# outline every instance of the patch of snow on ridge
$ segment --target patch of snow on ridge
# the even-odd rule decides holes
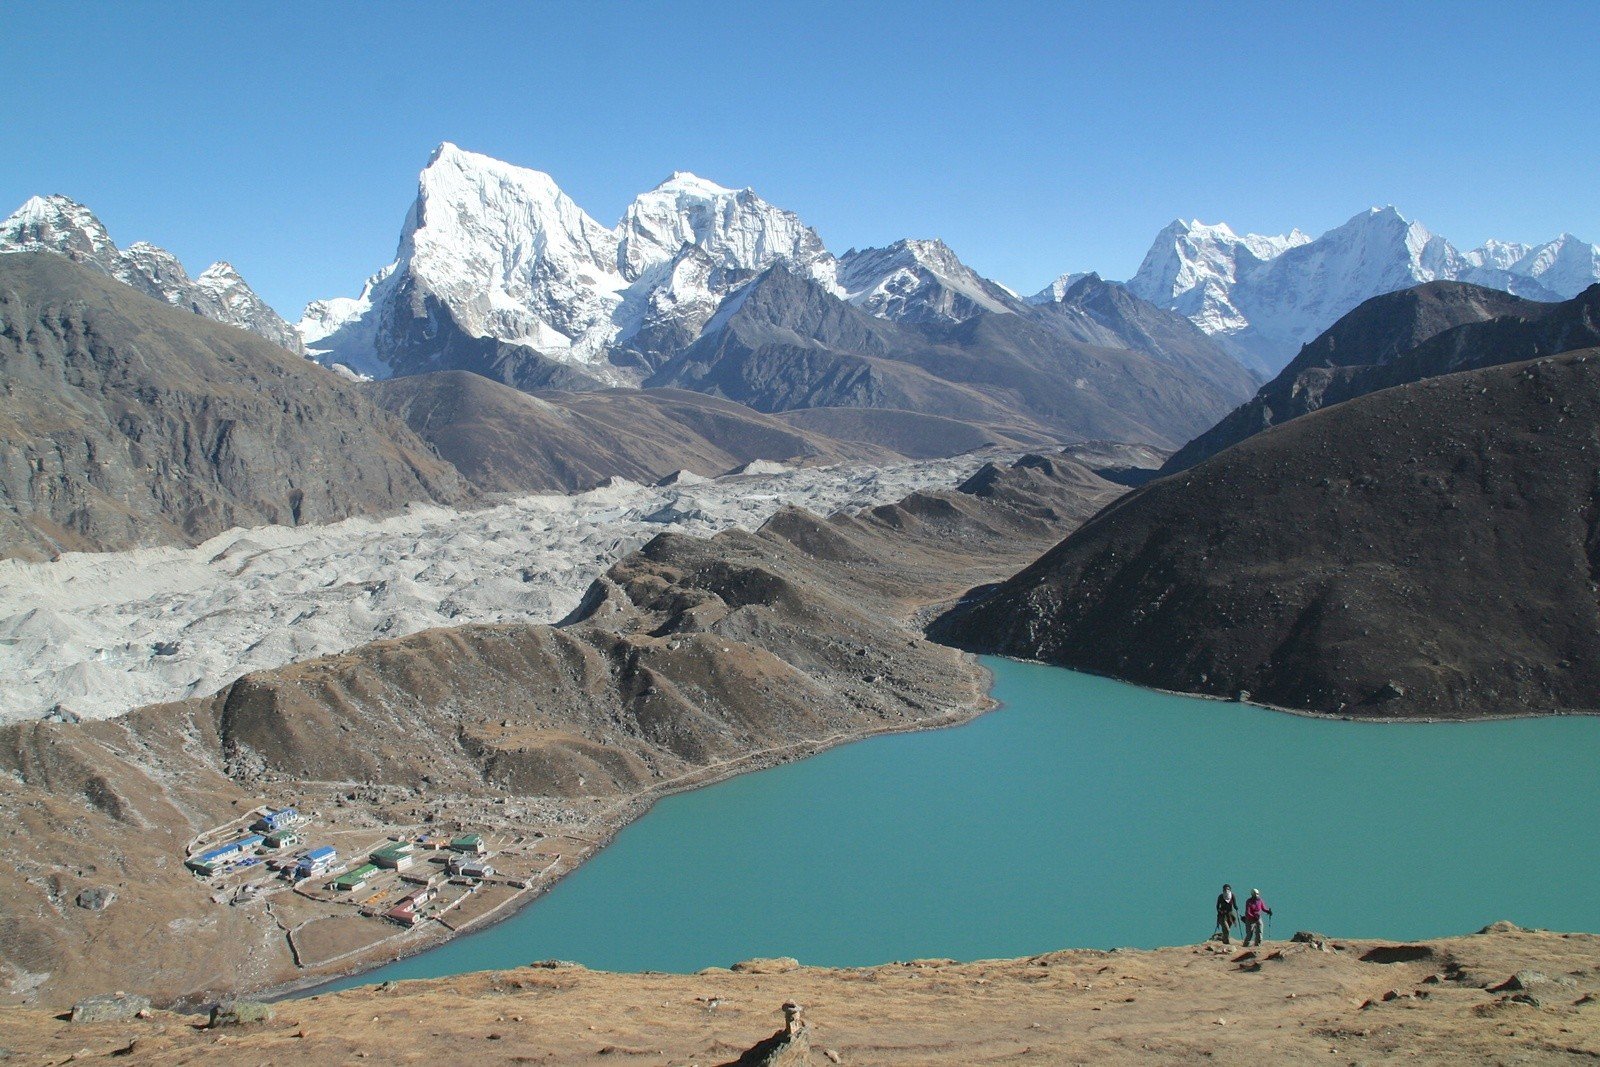
[[[74,552],[48,564],[0,560],[0,722],[36,718],[58,708],[85,718],[110,718],[149,703],[209,694],[244,674],[434,627],[478,623],[555,621],[574,609],[593,578],[664,529],[706,537],[732,527],[754,529],[786,504],[826,514],[890,503],[918,489],[957,486],[993,455],[968,456],[880,467],[841,466],[774,471],[758,466],[747,476],[646,487],[620,480],[584,494],[528,496],[475,512],[420,505],[387,519],[354,518],[327,526],[235,528],[192,549],[166,548],[99,554]]]
[[[894,242],[885,248],[851,249],[838,260],[837,279],[844,299],[878,317],[896,321],[923,322],[960,322],[984,312],[1007,313],[1015,311],[1016,294],[972,271],[941,239],[905,239]]]

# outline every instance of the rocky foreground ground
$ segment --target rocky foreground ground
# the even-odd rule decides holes
[[[1478,935],[1411,944],[1319,938],[1269,943],[1254,951],[1208,943],[1146,951],[1065,951],[1020,959],[966,963],[922,961],[840,970],[800,967],[790,960],[753,961],[691,975],[601,973],[554,962],[438,980],[389,984],[273,1005],[266,1021],[210,1026],[205,1018],[158,1012],[119,1021],[81,1023],[38,1009],[0,1009],[0,1031],[14,1063],[47,1064],[115,1057],[129,1063],[346,1063],[368,1058],[392,1062],[717,1064],[742,1063],[804,1064],[1159,1063],[1593,1062],[1600,1057],[1600,936],[1526,931],[1502,922]],[[782,1037],[784,1004],[800,1005],[798,1035]]]

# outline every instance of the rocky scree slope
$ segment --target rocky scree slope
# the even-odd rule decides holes
[[[1211,385],[1221,394],[1250,392],[1260,379],[1228,354],[1225,349],[1186,318],[1134,295],[1126,286],[1103,281],[1098,274],[1090,273],[1076,280],[1055,299],[1032,304],[1033,317],[1076,342],[1107,348],[1129,348],[1149,355]]]
[[[0,727],[0,817],[17,832],[0,839],[0,990],[58,1005],[109,988],[134,988],[168,999],[202,990],[256,989],[302,976],[269,909],[215,907],[208,887],[178,869],[184,841],[261,797],[319,791],[369,810],[374,830],[415,816],[392,815],[384,796],[437,807],[465,798],[536,797],[551,805],[605,803],[620,821],[663,782],[683,784],[866,733],[946,724],[981,710],[985,680],[969,659],[924,639],[911,619],[929,606],[1014,569],[1122,491],[1072,460],[1042,456],[981,471],[961,490],[914,493],[899,503],[826,520],[794,508],[779,512],[757,532],[729,531],[708,540],[664,534],[608,571],[561,626],[509,624],[431,630],[240,678],[212,696],[142,709],[117,719],[79,723],[36,721]],[[116,889],[117,903],[98,913],[71,905],[75,893],[96,884]]]
[[[1600,344],[1600,285],[1569,301],[1553,303],[1528,300],[1467,283],[1437,282],[1370,299],[1300,351],[1300,355],[1257,395],[1176,453],[1163,468],[1163,474],[1183,470],[1266,428],[1356,396],[1440,374],[1519,361]]]
[[[195,543],[233,526],[308,523],[397,509],[410,501],[457,502],[466,492],[453,468],[350,383],[256,336],[172,308],[63,257],[43,252],[0,255],[0,556],[47,556],[63,550],[96,550],[162,543]]]
[[[217,262],[191,280],[179,260],[168,251],[142,241],[118,250],[101,221],[87,208],[61,195],[32,198],[0,223],[0,253],[49,251],[66,257],[159,300],[210,319],[243,328],[297,354],[304,352],[299,332],[262,301],[229,262]]]
[[[1530,362],[1449,375],[1373,393],[1264,432],[1181,474],[1159,479],[1114,504],[1028,568],[941,618],[932,633],[963,648],[1041,660],[1173,690],[1251,699],[1285,707],[1358,716],[1450,718],[1600,710],[1600,352],[1590,349]]]

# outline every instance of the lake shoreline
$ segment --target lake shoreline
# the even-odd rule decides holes
[[[514,895],[492,911],[455,930],[431,937],[411,950],[398,953],[380,953],[376,959],[336,972],[310,976],[257,989],[250,996],[268,1002],[298,1000],[325,995],[324,990],[356,977],[422,955],[507,922],[535,904],[614,842],[618,834],[649,813],[663,799],[721,783],[740,776],[766,770],[871,738],[928,732],[964,726],[1004,705],[992,697],[993,675],[974,655],[963,653],[986,680],[983,698],[973,706],[955,709],[945,716],[908,725],[849,731],[818,741],[803,741],[779,751],[762,751],[657,786],[619,802],[597,835],[595,846],[580,861],[547,882]]]
[[[593,848],[575,864],[547,882],[516,895],[464,927],[423,941],[407,952],[385,952],[371,960],[343,970],[274,985],[258,991],[255,995],[272,1000],[299,999],[323,995],[325,990],[405,960],[412,959],[503,924],[539,903],[548,893],[613,844],[620,833],[650,812],[660,800],[715,785],[744,775],[800,761],[831,750],[878,737],[918,734],[966,725],[1005,705],[994,694],[996,678],[979,656],[964,655],[982,681],[983,699],[939,718],[906,725],[845,732],[829,738],[753,753],[654,787],[621,801],[609,814]],[[1383,725],[1489,722],[1593,716],[1591,712],[1514,714],[1458,720],[1349,716],[1275,706],[1253,701],[1239,701],[1214,695],[1185,693],[1142,686],[1106,675],[1011,657],[992,657],[1003,662],[1068,671],[1152,693],[1283,713],[1301,719]]]

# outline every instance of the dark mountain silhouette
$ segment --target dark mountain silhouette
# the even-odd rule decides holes
[[[933,632],[962,647],[1096,671],[1154,687],[1231,697],[1243,692],[1272,705],[1362,716],[1467,717],[1600,708],[1600,351],[1589,349],[1534,361],[1441,376],[1360,397],[1264,432],[1183,473],[1160,479],[1116,502],[1027,569],[941,617]]]
[[[1183,470],[1264,429],[1366,393],[1446,373],[1525,360],[1600,343],[1600,286],[1594,286],[1570,301],[1553,303],[1528,300],[1498,290],[1457,282],[1435,282],[1369,299],[1301,350],[1297,358],[1251,400],[1178,451],[1163,468],[1163,474]]]

